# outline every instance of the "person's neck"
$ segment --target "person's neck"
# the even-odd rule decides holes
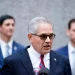
[[[75,49],[75,43],[73,42],[71,42],[71,44]]]
[[[2,36],[0,37],[4,42],[8,43],[11,39],[11,37]]]

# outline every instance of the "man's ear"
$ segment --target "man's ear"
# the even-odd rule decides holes
[[[29,33],[28,36],[29,42],[32,38],[32,34]]]
[[[33,41],[33,39],[32,34],[29,33],[28,36],[28,38],[31,44]]]

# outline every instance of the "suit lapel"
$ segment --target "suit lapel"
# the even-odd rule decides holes
[[[21,62],[22,60],[23,65],[27,71],[28,71],[29,75],[34,75],[33,69],[29,55],[27,51],[28,46],[25,50],[25,51],[22,52],[20,56]]]
[[[4,59],[2,54],[1,47],[0,48],[0,66],[1,68],[4,63]]]
[[[15,42],[13,40],[12,49],[12,54],[16,53],[17,51],[17,46]]]
[[[66,46],[65,47],[64,51],[66,56],[69,57],[68,52],[68,45]]]
[[[57,63],[57,59],[55,55],[55,51],[54,53],[51,49],[50,56],[50,75],[54,75],[54,70],[55,72],[57,65],[56,67]]]

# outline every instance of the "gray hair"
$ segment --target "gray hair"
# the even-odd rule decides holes
[[[38,33],[37,32],[38,27],[40,23],[46,23],[51,24],[46,18],[42,17],[36,17],[32,19],[28,27],[28,32],[34,34]]]

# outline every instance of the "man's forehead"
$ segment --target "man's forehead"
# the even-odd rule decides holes
[[[42,25],[42,24],[38,27],[37,32],[37,33],[44,34],[42,33],[48,34],[53,33],[53,29],[51,25],[47,24],[49,25]]]
[[[48,23],[41,23],[38,25],[38,29],[45,29],[52,28],[52,25]]]

